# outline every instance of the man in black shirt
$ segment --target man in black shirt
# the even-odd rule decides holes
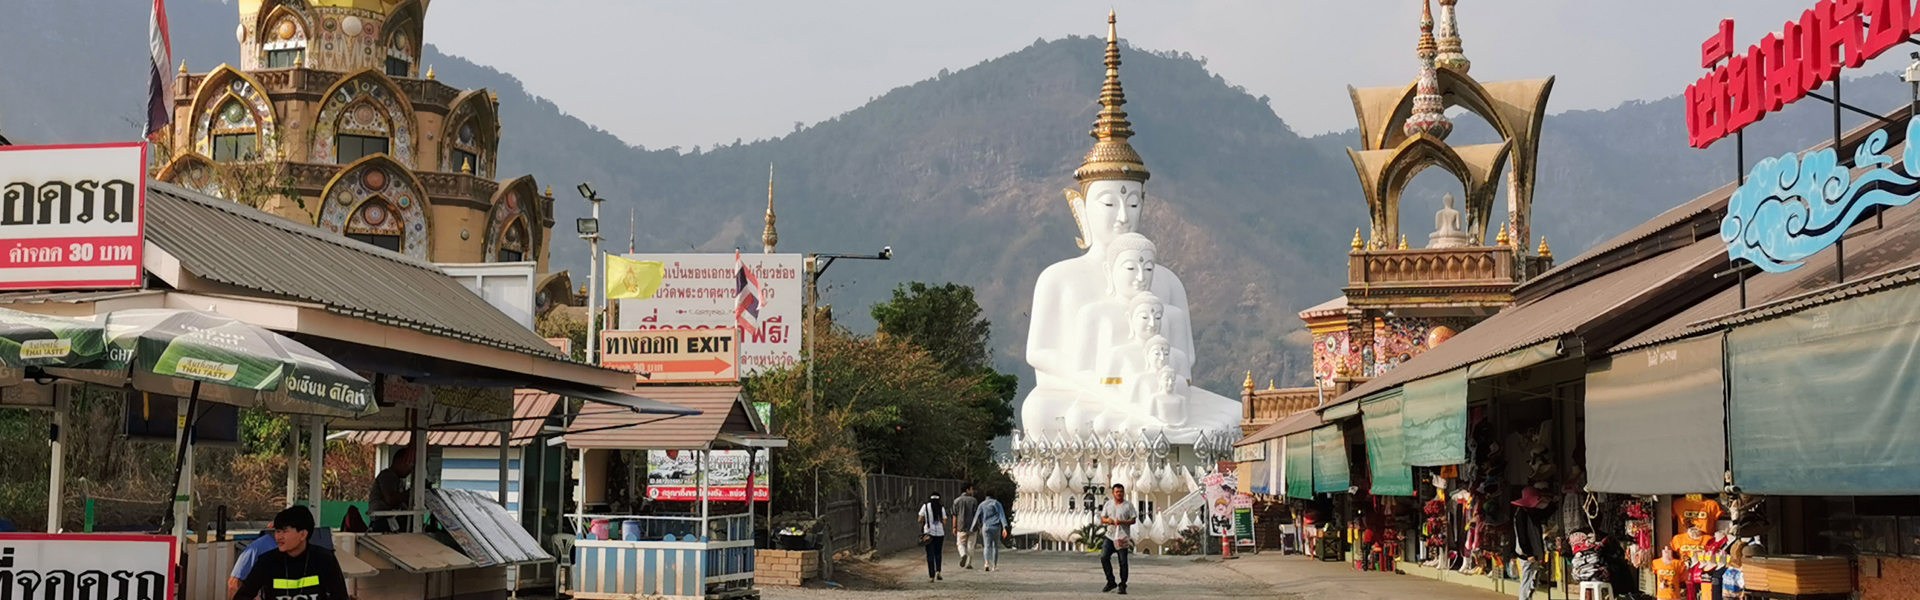
[[[281,511],[273,520],[273,535],[278,548],[259,557],[249,575],[232,599],[238,600],[262,597],[266,600],[350,600],[340,566],[331,551],[308,543],[315,524],[312,515],[307,508],[295,506]]]

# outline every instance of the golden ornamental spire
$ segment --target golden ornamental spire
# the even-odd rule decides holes
[[[553,191],[550,183],[545,190],[544,195],[550,199],[553,195]]]
[[[1266,389],[1270,391],[1278,389],[1277,388],[1274,380],[1270,379],[1269,383],[1269,387]]]
[[[183,59],[180,64],[179,70],[179,74],[183,75],[188,74],[188,69],[186,60]]]
[[[1359,251],[1364,249],[1365,245],[1362,238],[1360,229],[1356,228],[1354,236],[1350,244],[1351,251]]]
[[[430,80],[434,80],[436,77],[435,71],[433,66],[429,64],[429,69],[426,75],[426,79]]]
[[[773,254],[778,241],[778,236],[776,228],[776,217],[774,209],[774,164],[769,163],[769,175],[767,191],[767,207],[764,219],[765,223],[762,239],[764,253]]]
[[[1407,238],[1403,233],[1400,237],[1398,248],[1400,250],[1405,250],[1410,249]]]
[[[470,174],[473,172],[472,169],[471,159],[463,159],[463,163],[460,171],[464,174]]]
[[[1437,49],[1436,66],[1463,74],[1470,72],[1471,61],[1464,56],[1461,39],[1459,36],[1455,6],[1458,0],[1439,0],[1441,7],[1437,30]]]
[[[1120,57],[1115,14],[1111,10],[1108,19],[1109,28],[1105,53],[1105,78],[1098,101],[1101,107],[1090,134],[1097,141],[1083,159],[1083,165],[1075,171],[1075,179],[1083,183],[1098,180],[1127,180],[1144,182],[1151,176],[1141,158],[1127,140],[1134,134],[1126,113],[1121,107],[1126,102],[1119,76]]]
[[[1411,112],[1403,124],[1403,132],[1408,136],[1427,134],[1441,140],[1446,139],[1452,130],[1452,125],[1444,113],[1444,99],[1437,76],[1436,63],[1437,48],[1433,33],[1433,21],[1430,1],[1423,3],[1423,12],[1420,24],[1421,32],[1416,52],[1420,67],[1415,85],[1416,92],[1412,103]]]
[[[1254,381],[1251,376],[1251,371],[1246,371],[1246,378],[1243,384],[1243,389],[1249,391],[1253,390],[1255,386]]]
[[[1552,252],[1545,236],[1542,234],[1536,253],[1540,257],[1550,259],[1552,258]]]
[[[1503,223],[1495,239],[1495,246],[1502,247],[1506,247],[1510,246],[1511,242],[1508,232],[1507,225]]]

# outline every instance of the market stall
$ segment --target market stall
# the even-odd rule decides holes
[[[648,388],[648,396],[697,410],[703,414],[663,421],[634,414],[587,413],[576,417],[566,436],[567,444],[579,454],[575,475],[580,511],[568,515],[582,534],[573,544],[567,592],[580,599],[668,596],[694,598],[732,598],[756,594],[753,500],[767,497],[756,476],[759,453],[786,446],[786,440],[767,435],[765,425],[735,385]],[[607,464],[624,451],[661,451],[689,457],[697,487],[690,497],[655,487],[640,493],[646,500],[614,503],[621,490],[609,490]],[[744,487],[737,495],[720,493],[712,454],[729,450],[746,453]]]

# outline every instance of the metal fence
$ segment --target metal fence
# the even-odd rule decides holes
[[[864,509],[861,522],[865,533],[864,547],[882,555],[917,547],[922,528],[918,522],[918,510],[931,493],[939,493],[945,503],[950,504],[962,491],[963,482],[958,480],[913,478],[887,475],[868,475],[863,486]]]

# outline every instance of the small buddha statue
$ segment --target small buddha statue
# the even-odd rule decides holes
[[[1435,222],[1436,231],[1430,234],[1427,248],[1434,249],[1467,247],[1470,243],[1470,237],[1465,233],[1461,224],[1461,213],[1454,208],[1455,197],[1450,193],[1443,196],[1443,207],[1436,213]]]

